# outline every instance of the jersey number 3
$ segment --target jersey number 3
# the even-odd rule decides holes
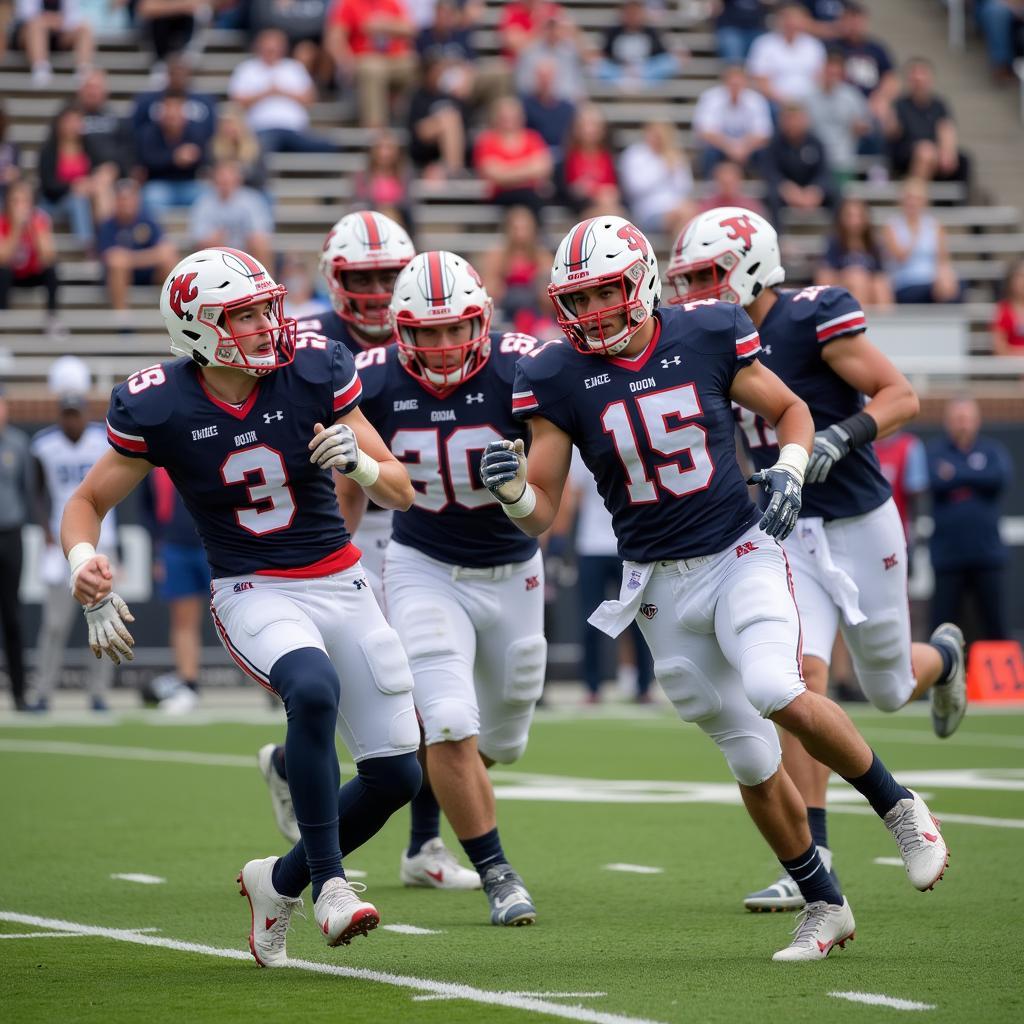
[[[707,431],[700,424],[683,422],[702,413],[695,385],[689,384],[637,397],[634,401],[651,450],[665,456],[688,456],[689,466],[680,465],[678,461],[657,464],[652,467],[658,485],[672,496],[680,497],[704,490],[715,472],[707,444]],[[658,489],[640,453],[634,421],[625,401],[620,400],[607,406],[601,416],[602,427],[612,438],[625,472],[627,489],[632,505],[658,501]]]
[[[259,536],[287,529],[291,524],[296,511],[294,496],[287,482],[287,473],[282,454],[264,444],[235,451],[225,459],[220,471],[223,482],[228,485],[246,484],[248,500],[254,504],[234,509],[237,524],[250,533]]]

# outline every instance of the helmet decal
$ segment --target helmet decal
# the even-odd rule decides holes
[[[567,247],[566,262],[567,269],[571,272],[582,271],[597,245],[592,226],[597,218],[591,218],[582,222],[575,227],[570,241]]]
[[[726,237],[733,240],[742,240],[745,249],[749,250],[752,245],[753,236],[757,233],[757,228],[748,215],[737,215],[718,221],[721,227],[729,229]]]
[[[171,309],[178,318],[190,321],[194,319],[193,314],[188,310],[183,308],[182,303],[189,303],[198,297],[198,290],[193,284],[198,275],[197,271],[177,275],[169,284],[169,305]]]

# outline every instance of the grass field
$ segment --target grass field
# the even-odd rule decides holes
[[[599,1022],[875,1021],[899,1018],[900,1008],[851,1002],[832,993],[861,993],[928,1005],[917,1014],[933,1021],[1023,1021],[1024,714],[972,714],[952,741],[937,742],[919,710],[896,717],[855,711],[860,726],[891,767],[926,795],[944,823],[953,859],[945,880],[930,894],[915,892],[899,866],[875,860],[898,856],[890,836],[850,789],[838,785],[831,829],[836,864],[857,919],[857,940],[822,963],[774,965],[769,956],[787,942],[792,915],[747,915],[739,901],[746,890],[772,880],[774,862],[743,813],[716,751],[694,727],[682,727],[666,712],[598,713],[541,712],[522,765],[496,774],[500,821],[505,848],[532,891],[540,916],[534,928],[502,929],[489,926],[484,895],[403,889],[396,868],[408,822],[404,810],[345,866],[362,871],[383,923],[412,926],[428,933],[380,930],[346,948],[326,949],[311,919],[295,918],[288,941],[294,969],[261,971],[247,955],[248,906],[233,881],[244,860],[283,851],[254,759],[257,747],[279,735],[276,720],[169,725],[135,715],[101,725],[0,722],[3,834],[0,844],[0,1017],[4,1022],[267,1021],[519,1022],[570,1019]],[[111,877],[136,872],[165,880],[151,885]],[[661,870],[643,873],[608,870],[611,863]]]

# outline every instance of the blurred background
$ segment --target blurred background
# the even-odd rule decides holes
[[[10,696],[22,707],[60,707],[65,687],[101,711],[115,687],[177,712],[197,706],[180,683],[204,690],[244,685],[216,639],[205,606],[202,558],[168,480],[157,477],[119,509],[103,540],[118,564],[118,589],[136,613],[137,660],[114,673],[94,667],[53,546],[61,503],[104,449],[102,420],[110,387],[130,373],[167,357],[167,338],[158,313],[158,285],[179,256],[208,244],[227,244],[253,252],[288,286],[291,314],[304,316],[330,305],[315,266],[327,229],[350,209],[375,208],[405,223],[420,249],[450,248],[473,260],[496,303],[498,328],[556,336],[545,291],[552,247],[575,220],[597,212],[624,213],[649,234],[665,267],[675,237],[697,210],[720,205],[749,206],[779,226],[788,286],[842,284],[868,310],[869,336],[908,375],[922,398],[922,414],[909,431],[879,446],[909,533],[915,638],[926,637],[936,616],[963,620],[969,639],[1021,640],[1024,629],[1024,452],[1024,152],[1021,71],[1024,0],[801,0],[510,1],[450,0],[0,0],[0,608]],[[547,541],[550,680],[571,683],[582,701],[647,699],[648,668],[627,635],[619,649],[596,636],[584,619],[617,574],[615,555],[585,475],[574,477],[573,502]],[[841,651],[833,662],[833,685],[841,696],[857,693]],[[1016,661],[999,677],[1022,700]],[[985,473],[969,485],[957,477],[960,460]]]

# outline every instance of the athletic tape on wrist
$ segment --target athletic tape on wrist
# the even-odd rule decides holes
[[[800,444],[790,443],[782,447],[775,468],[785,468],[794,474],[802,485],[809,458],[808,452]]]
[[[96,556],[96,552],[95,548],[91,543],[85,542],[80,542],[72,546],[68,553],[67,558],[71,574],[71,578],[72,588],[78,574],[84,565],[90,560]]]
[[[364,487],[371,486],[377,481],[380,473],[380,464],[374,459],[362,451],[359,451],[356,466],[352,471],[346,474],[351,480]]]
[[[536,496],[535,492],[531,486],[527,484],[521,496],[516,502],[508,504],[502,504],[502,508],[506,515],[511,518],[516,519],[527,517],[534,511],[536,504]]]

